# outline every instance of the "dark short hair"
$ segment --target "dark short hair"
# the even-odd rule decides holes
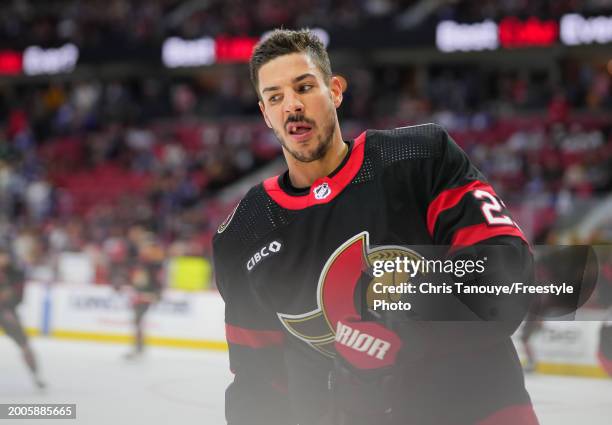
[[[276,29],[258,43],[255,47],[249,63],[250,67],[250,78],[259,97],[258,83],[258,72],[261,67],[275,58],[289,54],[296,53],[307,53],[318,67],[328,84],[332,75],[329,57],[324,45],[318,37],[308,29],[294,30]]]

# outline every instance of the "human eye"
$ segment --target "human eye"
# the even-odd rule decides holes
[[[311,90],[314,86],[315,85],[311,84],[305,83],[307,84],[301,84],[299,87],[299,92],[307,92]]]
[[[275,103],[279,101],[281,97],[281,95],[279,94],[272,94],[268,99],[269,102],[271,103]]]

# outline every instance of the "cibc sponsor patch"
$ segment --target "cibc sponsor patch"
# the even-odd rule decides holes
[[[281,242],[275,240],[271,242],[267,245],[263,247],[252,255],[248,261],[246,265],[248,271],[252,271],[255,266],[261,262],[266,258],[280,251],[282,247]]]

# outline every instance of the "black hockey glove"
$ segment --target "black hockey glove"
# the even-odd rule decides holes
[[[336,331],[335,346],[337,353],[333,370],[330,375],[330,385],[334,414],[333,423],[339,425],[349,424],[356,425],[385,424],[391,422],[393,414],[390,395],[394,393],[398,381],[395,376],[397,355],[402,346],[402,341],[396,333],[381,323],[369,321],[362,321],[360,317],[350,317],[338,322]]]

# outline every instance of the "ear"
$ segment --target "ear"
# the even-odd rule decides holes
[[[332,99],[336,108],[340,107],[343,100],[343,86],[341,80],[336,76],[332,76],[330,80],[330,90],[332,94]]]
[[[266,114],[265,107],[265,106],[262,101],[259,101],[258,104],[261,112],[268,128],[272,129],[272,126]]]

